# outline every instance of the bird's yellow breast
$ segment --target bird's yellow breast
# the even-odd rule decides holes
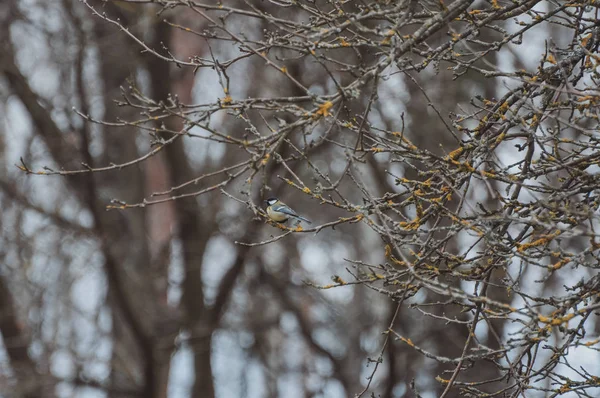
[[[279,212],[272,210],[271,206],[267,207],[267,213],[270,219],[277,222],[282,222],[287,221],[289,217],[287,214]]]

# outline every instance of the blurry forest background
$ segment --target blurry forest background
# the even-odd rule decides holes
[[[594,0],[428,0],[223,0],[3,0],[0,4],[0,226],[0,397],[383,397],[600,397],[600,342],[599,212],[600,177],[599,2]],[[314,223],[276,225],[265,219],[263,199],[275,195]]]

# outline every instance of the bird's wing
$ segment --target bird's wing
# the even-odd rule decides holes
[[[273,205],[272,208],[275,211],[283,213],[291,216],[298,217],[298,214],[292,210],[292,209],[285,205]]]

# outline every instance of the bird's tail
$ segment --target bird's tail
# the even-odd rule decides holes
[[[311,224],[311,221],[305,218],[298,215],[296,215],[295,218],[302,220],[310,224]]]

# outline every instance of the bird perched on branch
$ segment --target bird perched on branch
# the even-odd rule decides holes
[[[307,219],[300,216],[293,210],[288,206],[276,198],[273,197],[266,200],[267,206],[266,211],[269,218],[274,221],[279,223],[283,223],[287,221],[290,217],[307,222],[308,223],[312,223]]]

